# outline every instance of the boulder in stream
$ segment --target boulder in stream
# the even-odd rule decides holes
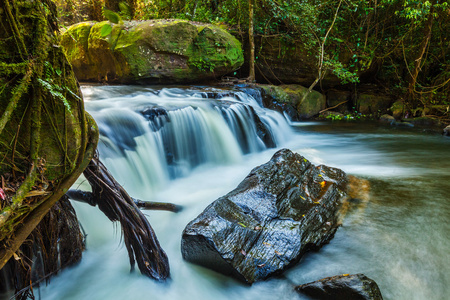
[[[308,119],[319,114],[320,111],[326,108],[326,97],[322,94],[314,90],[309,92],[308,88],[300,85],[290,84],[292,85],[282,85],[278,86],[270,85],[259,85],[262,90],[263,101],[265,107],[279,111],[282,113],[287,113],[292,120]]]
[[[287,149],[283,149],[274,154],[270,161],[253,169],[247,177],[234,190],[210,204],[200,215],[188,224],[183,233],[181,246],[183,258],[189,261],[235,277],[250,284],[280,273],[288,267],[296,264],[308,250],[317,249],[332,239],[339,225],[339,212],[347,185],[347,176],[342,170],[321,165],[315,166],[302,156]]]
[[[243,55],[240,42],[225,30],[217,26],[181,20],[151,20],[147,21],[130,21],[114,24],[108,21],[98,22],[84,22],[71,26],[61,35],[61,43],[79,81],[86,81],[118,83],[183,83],[213,80],[233,71],[240,67],[243,63]]]
[[[346,274],[339,275],[300,285],[295,288],[299,293],[304,294],[314,299],[327,300],[383,300],[382,296],[378,286],[375,281],[362,274],[356,274],[352,275]]]

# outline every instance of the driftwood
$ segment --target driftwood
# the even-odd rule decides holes
[[[124,241],[129,257],[132,270],[136,261],[142,274],[158,280],[164,280],[169,276],[170,272],[167,255],[161,247],[153,230],[149,222],[132,199],[120,184],[118,184],[106,168],[100,161],[97,154],[96,154],[83,173],[86,178],[89,182],[92,188],[92,193],[99,208],[111,221],[120,221]]]
[[[141,200],[131,197],[131,198],[139,209],[150,210],[161,210],[173,212],[178,212],[182,210],[182,206],[171,203],[160,202],[146,201]],[[70,189],[66,194],[70,199],[81,202],[89,204],[92,206],[97,206],[96,198],[92,192],[84,191],[76,189]]]

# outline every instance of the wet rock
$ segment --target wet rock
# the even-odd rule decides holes
[[[317,249],[332,239],[339,225],[339,211],[347,184],[347,175],[341,170],[321,165],[315,166],[302,156],[283,148],[275,154],[269,162],[255,168],[234,190],[210,204],[201,214],[188,224],[183,233],[181,246],[183,258],[189,261],[235,277],[250,284],[281,272],[288,267],[294,265],[308,250]]]
[[[170,121],[168,116],[168,112],[164,108],[160,107],[154,107],[150,108],[147,108],[140,112],[146,119],[150,121],[149,125],[150,125],[151,130],[156,131],[162,128],[166,123]]]
[[[380,118],[380,122],[393,125],[396,121],[394,117],[390,115],[386,114],[383,114]]]
[[[324,95],[316,91],[309,92],[307,88],[300,85],[282,85],[278,86],[270,85],[260,85],[265,97],[263,98],[265,107],[277,110],[283,113],[287,113],[292,120],[301,119],[308,119],[318,114],[322,110],[326,108],[326,99]],[[303,100],[304,94],[307,94],[305,98]]]
[[[93,81],[119,83],[183,83],[213,80],[233,71],[240,67],[244,61],[240,42],[222,28],[209,24],[194,23],[181,20],[150,20],[148,21],[133,21],[114,24],[107,21],[97,23],[93,22],[86,22],[73,25],[61,36],[61,43],[79,81]]]
[[[450,136],[450,125],[446,127],[445,127],[443,131],[443,135],[446,136]]]
[[[382,296],[378,286],[375,281],[367,277],[363,274],[350,275],[346,274],[326,278],[316,281],[298,286],[295,288],[299,293],[304,294],[314,299],[327,300],[383,300]]]

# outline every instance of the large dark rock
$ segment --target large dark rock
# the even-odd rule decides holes
[[[188,224],[183,233],[182,242],[182,250],[183,258],[189,261],[235,277],[248,283],[252,283],[282,272],[286,268],[298,262],[305,252],[311,249],[318,249],[333,237],[339,225],[339,210],[347,183],[347,176],[343,171],[325,166],[315,166],[299,154],[284,149],[277,152],[270,161],[252,170],[236,189],[213,202],[196,218]]]
[[[378,286],[375,281],[367,277],[363,274],[359,274],[351,275],[345,274],[343,275],[329,277],[316,281],[298,286],[295,288],[298,292],[309,296],[314,299],[327,300],[383,300],[382,296]]]

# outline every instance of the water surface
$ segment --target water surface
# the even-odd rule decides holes
[[[177,89],[156,90],[144,87],[85,87],[86,106],[103,129],[100,150],[104,162],[132,196],[145,200],[172,202],[183,206],[184,210],[177,214],[166,212],[146,212],[162,246],[168,254],[171,267],[171,279],[164,283],[158,283],[130,270],[126,249],[120,243],[120,227],[114,227],[100,211],[87,205],[74,203],[78,215],[87,234],[87,249],[80,264],[66,270],[51,280],[51,284],[40,289],[42,299],[227,299],[306,299],[295,294],[293,286],[329,276],[347,273],[363,273],[377,282],[385,299],[446,299],[450,280],[449,252],[450,180],[450,139],[416,130],[385,127],[377,124],[343,123],[295,123],[289,128],[275,115],[260,108],[258,99],[244,99],[242,95],[224,99],[228,104],[243,101],[260,115],[268,114],[268,125],[277,136],[276,148],[266,148],[257,138],[247,152],[230,125],[220,119],[217,108],[201,99],[201,93]],[[275,151],[286,146],[316,163],[338,167],[349,173],[369,180],[371,187],[369,201],[356,206],[348,213],[334,239],[319,251],[309,254],[296,266],[279,277],[249,286],[209,270],[183,261],[180,250],[182,232],[187,223],[194,218],[211,202],[235,188],[251,169],[269,160]],[[179,116],[185,107],[192,107],[220,125],[211,138],[225,141],[224,147],[212,148],[206,151],[218,151],[209,159],[193,164],[198,158],[175,156],[167,158],[160,129],[146,130],[148,122],[138,111],[155,105],[170,110]],[[126,118],[127,129],[107,133],[108,129],[118,125],[104,116],[119,113],[129,109],[131,116]],[[77,184],[86,187],[86,183],[79,179]],[[226,153],[219,155],[224,148]]]

